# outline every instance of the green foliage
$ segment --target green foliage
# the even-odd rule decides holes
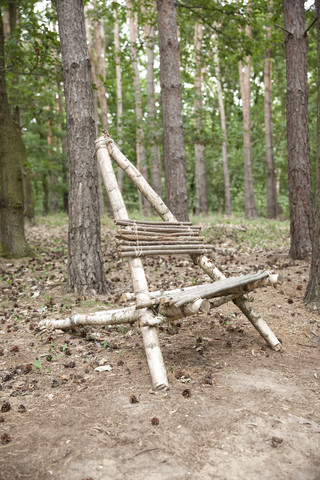
[[[266,0],[251,1],[252,13],[248,9],[248,1],[228,2],[205,0],[200,4],[194,0],[178,3],[177,18],[179,27],[184,130],[187,161],[187,175],[190,211],[193,211],[195,203],[194,152],[195,129],[194,122],[194,102],[195,98],[194,79],[195,64],[194,53],[194,25],[201,20],[204,26],[202,60],[205,70],[203,86],[202,139],[205,146],[205,153],[210,211],[224,212],[224,180],[221,147],[222,139],[212,46],[212,33],[218,29],[218,43],[223,90],[227,121],[227,141],[233,212],[241,214],[244,210],[243,125],[238,76],[238,61],[250,53],[252,61],[251,86],[251,114],[252,168],[256,202],[259,216],[266,216],[266,179],[263,70],[266,47],[271,48],[273,65],[273,113],[275,169],[281,218],[289,215],[287,170],[285,96],[286,88],[284,34],[274,24],[283,24],[282,1],[274,0],[270,17],[270,3]],[[67,162],[65,146],[66,137],[65,118],[60,106],[63,102],[61,62],[56,13],[50,2],[38,2],[34,0],[21,0],[18,7],[19,23],[6,42],[7,83],[11,105],[19,107],[21,121],[28,159],[24,169],[32,179],[37,216],[45,211],[46,195],[44,189],[48,187],[58,199],[58,207],[61,211],[65,207],[67,191]],[[107,72],[105,83],[107,95],[110,132],[128,158],[135,161],[136,122],[134,104],[133,72],[128,34],[126,3],[100,0],[96,11],[91,1],[86,3],[89,26],[93,32],[93,21],[99,18],[103,20],[106,44]],[[308,32],[309,41],[310,131],[310,148],[313,173],[316,153],[316,106],[317,82],[316,28]],[[132,3],[139,19],[138,45],[142,93],[142,108],[146,112],[146,75],[145,40],[143,30],[144,23],[156,24],[156,17],[152,11],[152,0],[146,1],[146,12],[141,13],[141,0]],[[114,41],[114,10],[119,17],[123,100],[122,138],[117,138],[117,104]],[[155,81],[158,137],[161,144],[161,114],[159,48],[155,44]],[[138,209],[138,196],[136,188],[124,177],[124,197],[130,210]],[[146,114],[143,120],[149,164],[150,160],[149,142],[151,133],[150,122]],[[252,26],[252,40],[245,35],[244,27],[249,20]],[[306,15],[308,26],[315,16],[312,6]],[[265,26],[272,25],[272,38],[267,42]],[[49,124],[52,129],[54,144],[48,145]],[[101,223],[110,225],[104,216]]]

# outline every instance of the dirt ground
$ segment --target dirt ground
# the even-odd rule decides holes
[[[110,294],[98,298],[65,294],[64,287],[66,272],[66,227],[38,225],[27,229],[30,244],[37,246],[38,258],[0,261],[0,480],[67,480],[174,480],[246,480],[257,479],[320,480],[320,317],[305,308],[303,302],[309,267],[307,262],[289,261],[286,246],[274,248],[235,246],[234,233],[217,238],[213,236],[216,263],[229,275],[247,273],[261,269],[271,269],[282,274],[283,284],[276,288],[260,289],[253,294],[255,310],[259,311],[283,344],[282,353],[272,351],[236,307],[228,304],[205,315],[187,318],[177,326],[163,326],[159,333],[171,389],[166,394],[152,391],[140,333],[135,327],[87,328],[70,332],[38,330],[38,322],[44,318],[63,318],[75,312],[95,311],[120,305],[120,294],[131,289],[126,263],[117,259],[112,239],[114,232],[104,226],[103,243]],[[152,289],[169,288],[209,281],[207,277],[186,258],[146,259],[149,282]],[[94,368],[109,365],[107,371],[99,372]]]

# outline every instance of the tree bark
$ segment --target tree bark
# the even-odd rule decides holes
[[[206,175],[205,152],[204,141],[202,132],[203,128],[203,122],[202,117],[203,113],[202,85],[203,81],[202,54],[203,26],[201,22],[195,24],[195,72],[194,79],[195,88],[194,111],[195,141],[194,145],[195,159],[195,186],[196,192],[195,211],[196,215],[207,214],[209,209],[208,200]]]
[[[154,72],[154,58],[155,36],[155,27],[156,1],[153,0],[148,11],[148,20],[144,19],[144,32],[146,48],[147,62],[146,87],[147,97],[148,129],[149,131],[148,138],[150,146],[150,162],[151,184],[153,189],[162,197],[162,188],[161,161],[156,110],[155,99]],[[144,14],[146,11],[145,3],[142,3],[142,10]]]
[[[133,83],[134,81],[135,102],[136,120],[136,147],[137,167],[148,181],[148,174],[146,154],[145,143],[145,137],[143,125],[143,115],[141,91],[137,45],[138,25],[138,19],[137,12],[134,12],[133,7],[132,0],[126,0],[129,22],[130,33],[131,53],[132,63],[134,74]],[[143,199],[139,193],[139,202],[141,206],[143,202],[144,215],[152,215],[152,209],[150,204],[143,196]]]
[[[66,103],[69,173],[69,220],[68,243],[68,290],[78,293],[83,293],[87,291],[103,292],[107,290],[101,250],[97,163],[93,154],[94,150],[95,126],[93,111],[93,101],[91,81],[90,62],[86,40],[83,5],[81,0],[71,0],[67,2],[60,0],[56,1],[59,26]]]
[[[227,133],[226,118],[222,87],[220,67],[219,51],[218,46],[218,34],[214,32],[213,38],[213,42],[214,64],[216,80],[218,101],[220,113],[220,120],[222,135],[222,158],[224,177],[225,201],[225,214],[230,216],[232,211],[231,202],[230,181],[230,177],[228,164],[227,145]],[[217,31],[219,26],[218,26],[217,22],[214,22],[214,27]]]
[[[307,37],[304,33],[306,29],[305,21],[304,0],[284,0],[284,22],[285,28],[292,33],[285,33],[286,66],[287,92],[287,131],[289,198],[290,212],[290,231],[291,243],[289,255],[294,259],[300,259],[307,258],[311,252],[312,224],[313,224],[310,159],[308,125],[308,96],[307,73],[307,48],[308,44]]]
[[[24,227],[24,204],[22,170],[22,166],[26,159],[26,152],[20,130],[13,120],[8,100],[6,85],[4,55],[4,34],[1,7],[0,9],[0,179],[1,183],[0,194],[0,256],[21,257],[31,255],[32,251],[26,242]]]
[[[176,8],[176,0],[157,0],[159,37],[160,59],[160,74],[162,106],[164,152],[165,179],[166,199],[169,208],[174,214],[178,220],[185,221],[189,220],[188,205],[187,179],[186,170],[186,158],[184,140],[182,112],[181,82],[180,77],[180,57],[177,31]]]
[[[264,85],[265,89],[264,106],[265,130],[266,155],[267,173],[267,217],[274,220],[277,216],[277,200],[276,183],[274,165],[273,142],[273,133],[272,110],[272,70],[271,49],[269,45],[265,53],[264,76]],[[267,42],[270,42],[271,38],[271,26],[268,24],[266,31]]]
[[[250,106],[250,98],[251,92],[250,83],[251,61],[251,55],[246,55],[244,62],[239,60],[239,70],[240,90],[242,102],[243,118],[243,139],[244,161],[244,175],[245,197],[245,214],[246,218],[256,218],[257,214],[255,202],[252,173],[251,150],[251,137],[250,114],[251,109]],[[252,36],[252,28],[248,23],[246,26],[246,34],[250,39]]]
[[[117,102],[117,142],[121,149],[123,141],[123,127],[122,123],[123,119],[123,105],[122,82],[121,53],[120,44],[120,31],[118,14],[117,9],[117,3],[115,3],[114,17],[115,21],[114,30],[115,57],[116,65],[116,80]],[[117,178],[119,187],[121,194],[123,191],[123,184],[124,172],[119,167],[117,173]]]
[[[320,21],[319,23],[320,15],[320,0],[315,0],[316,11],[316,15],[318,18],[317,27],[317,45],[318,67],[318,81],[317,104],[317,143],[316,166],[316,183],[315,204],[314,227],[313,231],[312,250],[311,265],[308,284],[304,299],[307,305],[320,313]]]

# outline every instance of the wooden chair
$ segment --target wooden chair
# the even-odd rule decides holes
[[[172,321],[192,315],[204,313],[231,300],[244,314],[272,349],[281,350],[281,344],[269,327],[243,295],[257,288],[269,285],[275,286],[279,281],[278,275],[262,272],[227,279],[208,256],[214,247],[206,243],[200,233],[200,227],[194,226],[189,222],[179,222],[137,169],[121,152],[107,132],[96,140],[97,158],[113,212],[115,221],[118,226],[117,235],[117,247],[119,255],[127,259],[130,271],[134,292],[125,296],[126,300],[132,300],[136,303],[129,307],[103,311],[87,315],[78,314],[68,319],[42,322],[42,325],[65,329],[79,325],[112,325],[138,322],[142,335],[148,364],[154,389],[169,389],[165,366],[159,344],[158,325],[164,321]],[[142,261],[143,256],[189,254],[194,263],[199,265],[209,276],[213,282],[202,285],[181,288],[169,291],[149,292],[148,285]],[[145,198],[149,201],[162,220],[158,222],[150,221],[134,221],[130,220],[117,182],[111,159],[123,170]]]

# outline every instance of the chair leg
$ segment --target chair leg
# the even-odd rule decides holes
[[[280,342],[267,324],[257,312],[253,309],[248,300],[244,297],[239,297],[241,298],[234,299],[233,302],[240,309],[271,348],[278,351],[281,350],[282,346]],[[197,262],[204,271],[215,281],[221,280],[226,278],[224,274],[219,270],[211,259],[202,255],[196,259]]]
[[[165,366],[160,348],[160,345],[157,326],[141,326],[141,331],[148,364],[151,376],[153,388],[156,390],[167,390],[169,387]],[[136,296],[137,305],[147,303],[150,299],[147,281],[142,262],[140,258],[129,258],[128,262],[130,270],[133,286]],[[148,324],[148,320],[153,314],[145,312],[147,313],[141,313],[140,320],[141,324]]]

